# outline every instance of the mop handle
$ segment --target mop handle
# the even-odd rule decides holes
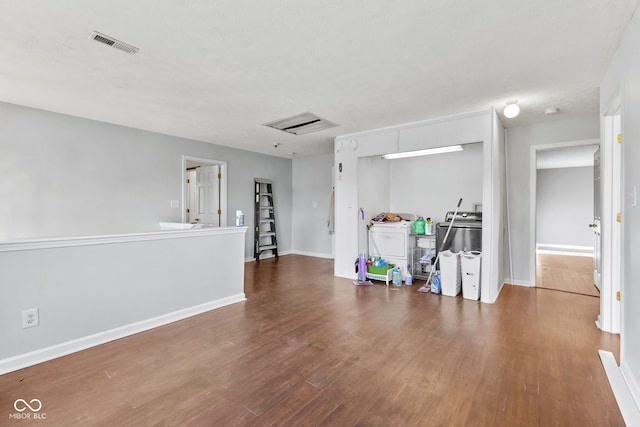
[[[449,225],[447,231],[443,240],[440,248],[439,251],[440,253],[442,251],[444,247],[455,219],[457,215],[458,210],[462,202],[462,198],[461,197],[456,208],[454,212],[453,216]]]
[[[428,284],[433,274],[441,252],[442,252],[451,229],[455,219],[457,215],[458,210],[462,202],[462,198],[460,198],[457,206],[454,212],[453,218],[451,220],[444,238],[438,252],[436,259],[432,264],[429,276],[428,276],[426,284]]]

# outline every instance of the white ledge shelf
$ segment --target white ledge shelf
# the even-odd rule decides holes
[[[97,245],[113,244],[117,243],[172,239],[201,237],[205,236],[246,233],[247,227],[208,227],[179,230],[161,230],[149,232],[92,236],[65,237],[55,238],[29,239],[0,242],[0,252],[10,252],[30,250],[58,248]]]

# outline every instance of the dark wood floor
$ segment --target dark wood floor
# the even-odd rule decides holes
[[[593,283],[593,257],[575,256],[556,254],[536,253],[536,287],[551,289],[599,297],[600,293]]]
[[[379,283],[371,287],[355,287],[350,280],[333,277],[333,261],[292,255],[246,264],[246,292],[249,300],[0,377],[0,425],[22,425],[6,418],[17,398],[39,398],[47,421],[35,421],[32,425],[79,426],[138,426],[147,425],[194,426],[275,425],[298,426],[332,425],[337,426],[624,426],[596,350],[612,350],[618,359],[619,337],[598,331],[594,325],[599,306],[596,298],[542,289],[505,286],[496,305],[416,292],[419,284],[394,290]]]

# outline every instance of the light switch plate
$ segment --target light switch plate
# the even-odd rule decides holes
[[[171,200],[170,203],[170,207],[173,208],[178,208],[180,207],[179,202],[178,200]]]

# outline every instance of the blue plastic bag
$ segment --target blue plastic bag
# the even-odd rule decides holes
[[[436,294],[440,294],[441,292],[440,272],[438,271],[431,279],[431,293]]]

